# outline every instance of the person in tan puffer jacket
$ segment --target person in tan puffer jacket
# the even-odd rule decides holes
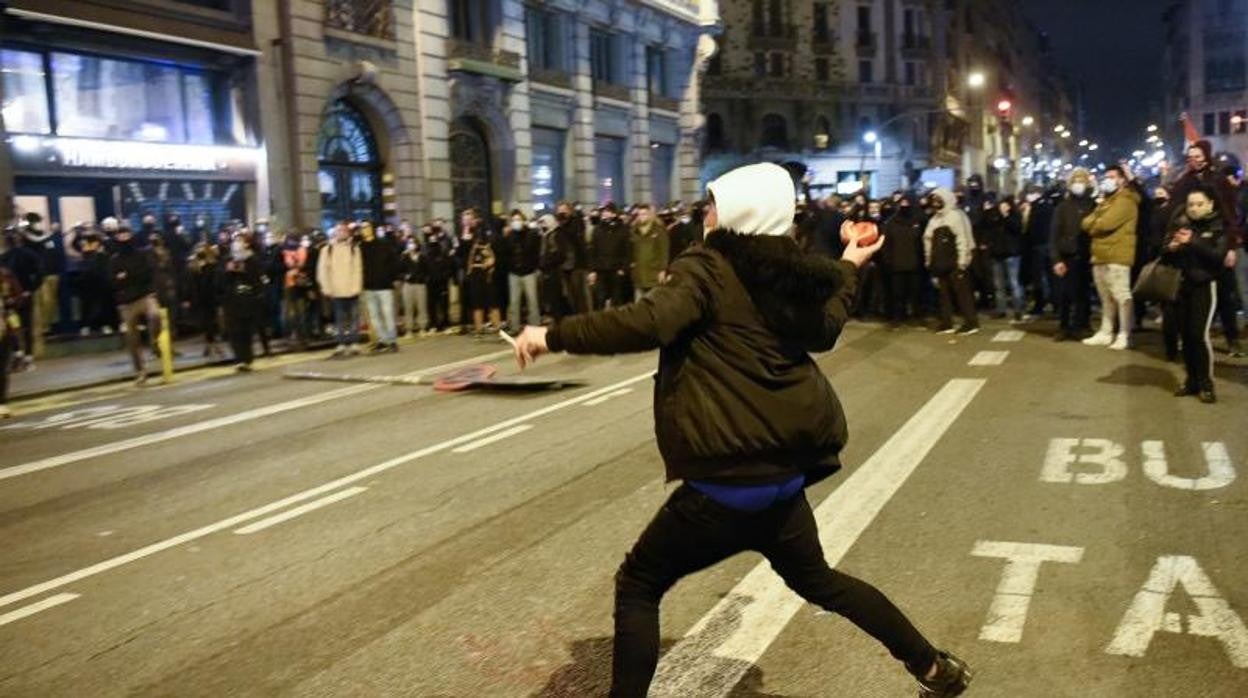
[[[323,249],[318,260],[317,281],[324,296],[331,299],[334,311],[337,345],[335,355],[358,354],[359,300],[363,287],[363,269],[362,254],[353,238],[346,221],[340,221],[334,232],[334,240]]]
[[[1114,165],[1107,170],[1101,182],[1101,188],[1104,198],[1082,221],[1082,229],[1090,235],[1093,278],[1101,302],[1102,312],[1101,326],[1097,333],[1083,341],[1086,346],[1105,346],[1118,351],[1129,348],[1133,317],[1130,271],[1135,259],[1136,231],[1138,220],[1139,195],[1129,184],[1129,178],[1122,166]],[[1115,316],[1118,321],[1118,332],[1114,332]]]

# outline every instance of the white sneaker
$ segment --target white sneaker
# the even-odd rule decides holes
[[[1111,334],[1104,334],[1099,332],[1081,341],[1083,345],[1090,346],[1108,346],[1113,343],[1115,337]]]
[[[1128,349],[1130,345],[1130,341],[1128,336],[1124,334],[1121,334],[1107,347],[1112,350],[1119,350],[1119,351]]]

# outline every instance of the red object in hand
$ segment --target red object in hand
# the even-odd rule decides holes
[[[843,244],[847,244],[852,239],[856,239],[859,247],[866,247],[875,243],[879,236],[878,226],[874,223],[869,221],[861,221],[859,222],[846,222],[841,228],[841,240]]]

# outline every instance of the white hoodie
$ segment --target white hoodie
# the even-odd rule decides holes
[[[736,168],[710,183],[707,188],[714,197],[717,212],[719,228],[745,235],[783,236],[789,233],[794,223],[796,204],[795,190],[790,173],[775,164],[763,163]]]
[[[966,213],[959,208],[956,197],[950,190],[943,188],[936,188],[932,194],[940,198],[944,205],[942,209],[929,220],[923,236],[925,263],[930,268],[933,236],[936,230],[941,227],[949,227],[954,233],[956,240],[958,260],[957,265],[960,270],[966,270],[970,265],[975,244],[970,220]]]

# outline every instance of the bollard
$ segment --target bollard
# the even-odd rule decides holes
[[[161,327],[157,340],[157,344],[159,348],[162,367],[163,382],[167,384],[172,383],[174,378],[172,345],[169,327],[169,316],[167,308],[161,307],[160,311]]]

